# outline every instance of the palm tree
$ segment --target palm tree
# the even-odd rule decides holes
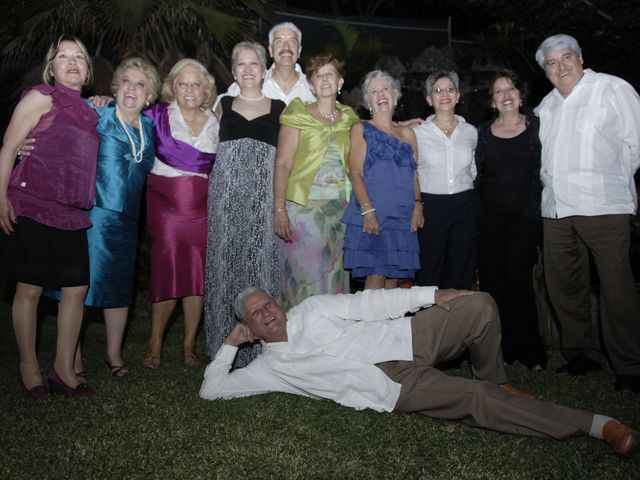
[[[231,45],[241,39],[255,36],[263,19],[270,20],[271,0],[48,0],[4,2],[0,9],[0,68],[3,72],[1,111],[11,110],[6,103],[15,101],[15,96],[10,94],[18,87],[16,80],[28,75],[28,84],[37,82],[38,73],[27,75],[31,68],[39,71],[41,60],[50,42],[62,33],[75,34],[86,43],[96,63],[96,80],[92,88],[95,93],[108,93],[112,66],[128,55],[144,56],[158,65],[164,74],[179,57],[190,56],[198,58],[215,74],[218,84],[230,84],[231,76],[225,65]]]

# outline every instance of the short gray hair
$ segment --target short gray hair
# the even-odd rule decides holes
[[[372,81],[377,78],[383,78],[387,80],[390,84],[396,96],[396,102],[400,99],[402,95],[400,81],[393,77],[388,73],[382,70],[373,70],[366,75],[363,81],[362,88],[362,98],[363,104],[366,108],[370,108],[368,97],[368,89],[371,82]]]
[[[271,298],[274,298],[267,291],[259,287],[251,286],[242,290],[235,298],[233,306],[235,315],[237,316],[240,321],[245,321],[245,316],[244,305],[247,299],[254,294],[258,292],[262,292]]]
[[[298,44],[301,45],[302,43],[302,32],[294,23],[290,22],[282,22],[272,27],[268,34],[268,41],[270,46],[273,42],[273,38],[276,31],[282,29],[287,29],[291,30],[295,32],[298,38]]]
[[[547,51],[557,51],[563,49],[568,48],[575,52],[579,56],[583,53],[577,40],[573,37],[567,34],[556,34],[545,39],[540,45],[536,51],[535,58],[540,67],[543,69],[545,68],[545,58],[544,56]]]
[[[452,82],[457,90],[459,90],[459,76],[455,71],[443,69],[444,70],[439,70],[430,74],[427,78],[424,85],[424,90],[426,95],[429,96],[432,94],[434,86],[437,81],[442,78],[449,78]]]
[[[239,55],[241,51],[246,50],[251,50],[255,52],[262,65],[264,71],[266,68],[266,63],[267,61],[265,48],[260,44],[256,42],[242,41],[235,45],[232,51],[231,60],[231,65],[233,70],[237,61]]]

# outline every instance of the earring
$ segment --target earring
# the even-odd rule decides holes
[[[340,87],[337,92],[338,95],[340,95],[341,91]]]
[[[523,104],[521,100],[519,106],[521,109],[523,106]]]
[[[372,116],[372,109],[373,108],[369,107],[369,111],[371,116]]]

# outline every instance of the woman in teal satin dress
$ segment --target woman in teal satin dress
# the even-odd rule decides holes
[[[98,153],[96,192],[94,206],[88,213],[93,225],[88,231],[90,270],[90,285],[84,305],[103,308],[107,341],[107,361],[113,375],[120,377],[129,373],[122,354],[122,342],[128,315],[128,309],[133,297],[133,280],[137,243],[138,220],[141,195],[147,176],[153,165],[155,156],[153,120],[141,114],[142,109],[157,98],[161,80],[154,66],[141,58],[130,58],[123,61],[114,73],[112,84],[116,102],[97,109],[99,120],[96,128],[101,140]],[[79,347],[76,353],[75,368],[80,381],[84,381],[84,371]],[[50,292],[46,294],[57,299],[59,292]]]

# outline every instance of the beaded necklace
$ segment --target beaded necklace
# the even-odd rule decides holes
[[[144,133],[142,127],[142,122],[139,118],[139,125],[138,129],[140,137],[140,150],[138,151],[135,144],[134,140],[131,135],[126,125],[117,105],[116,106],[116,117],[123,128],[130,144],[131,150],[135,163],[141,163],[142,159],[143,152],[145,148],[145,140]]]

